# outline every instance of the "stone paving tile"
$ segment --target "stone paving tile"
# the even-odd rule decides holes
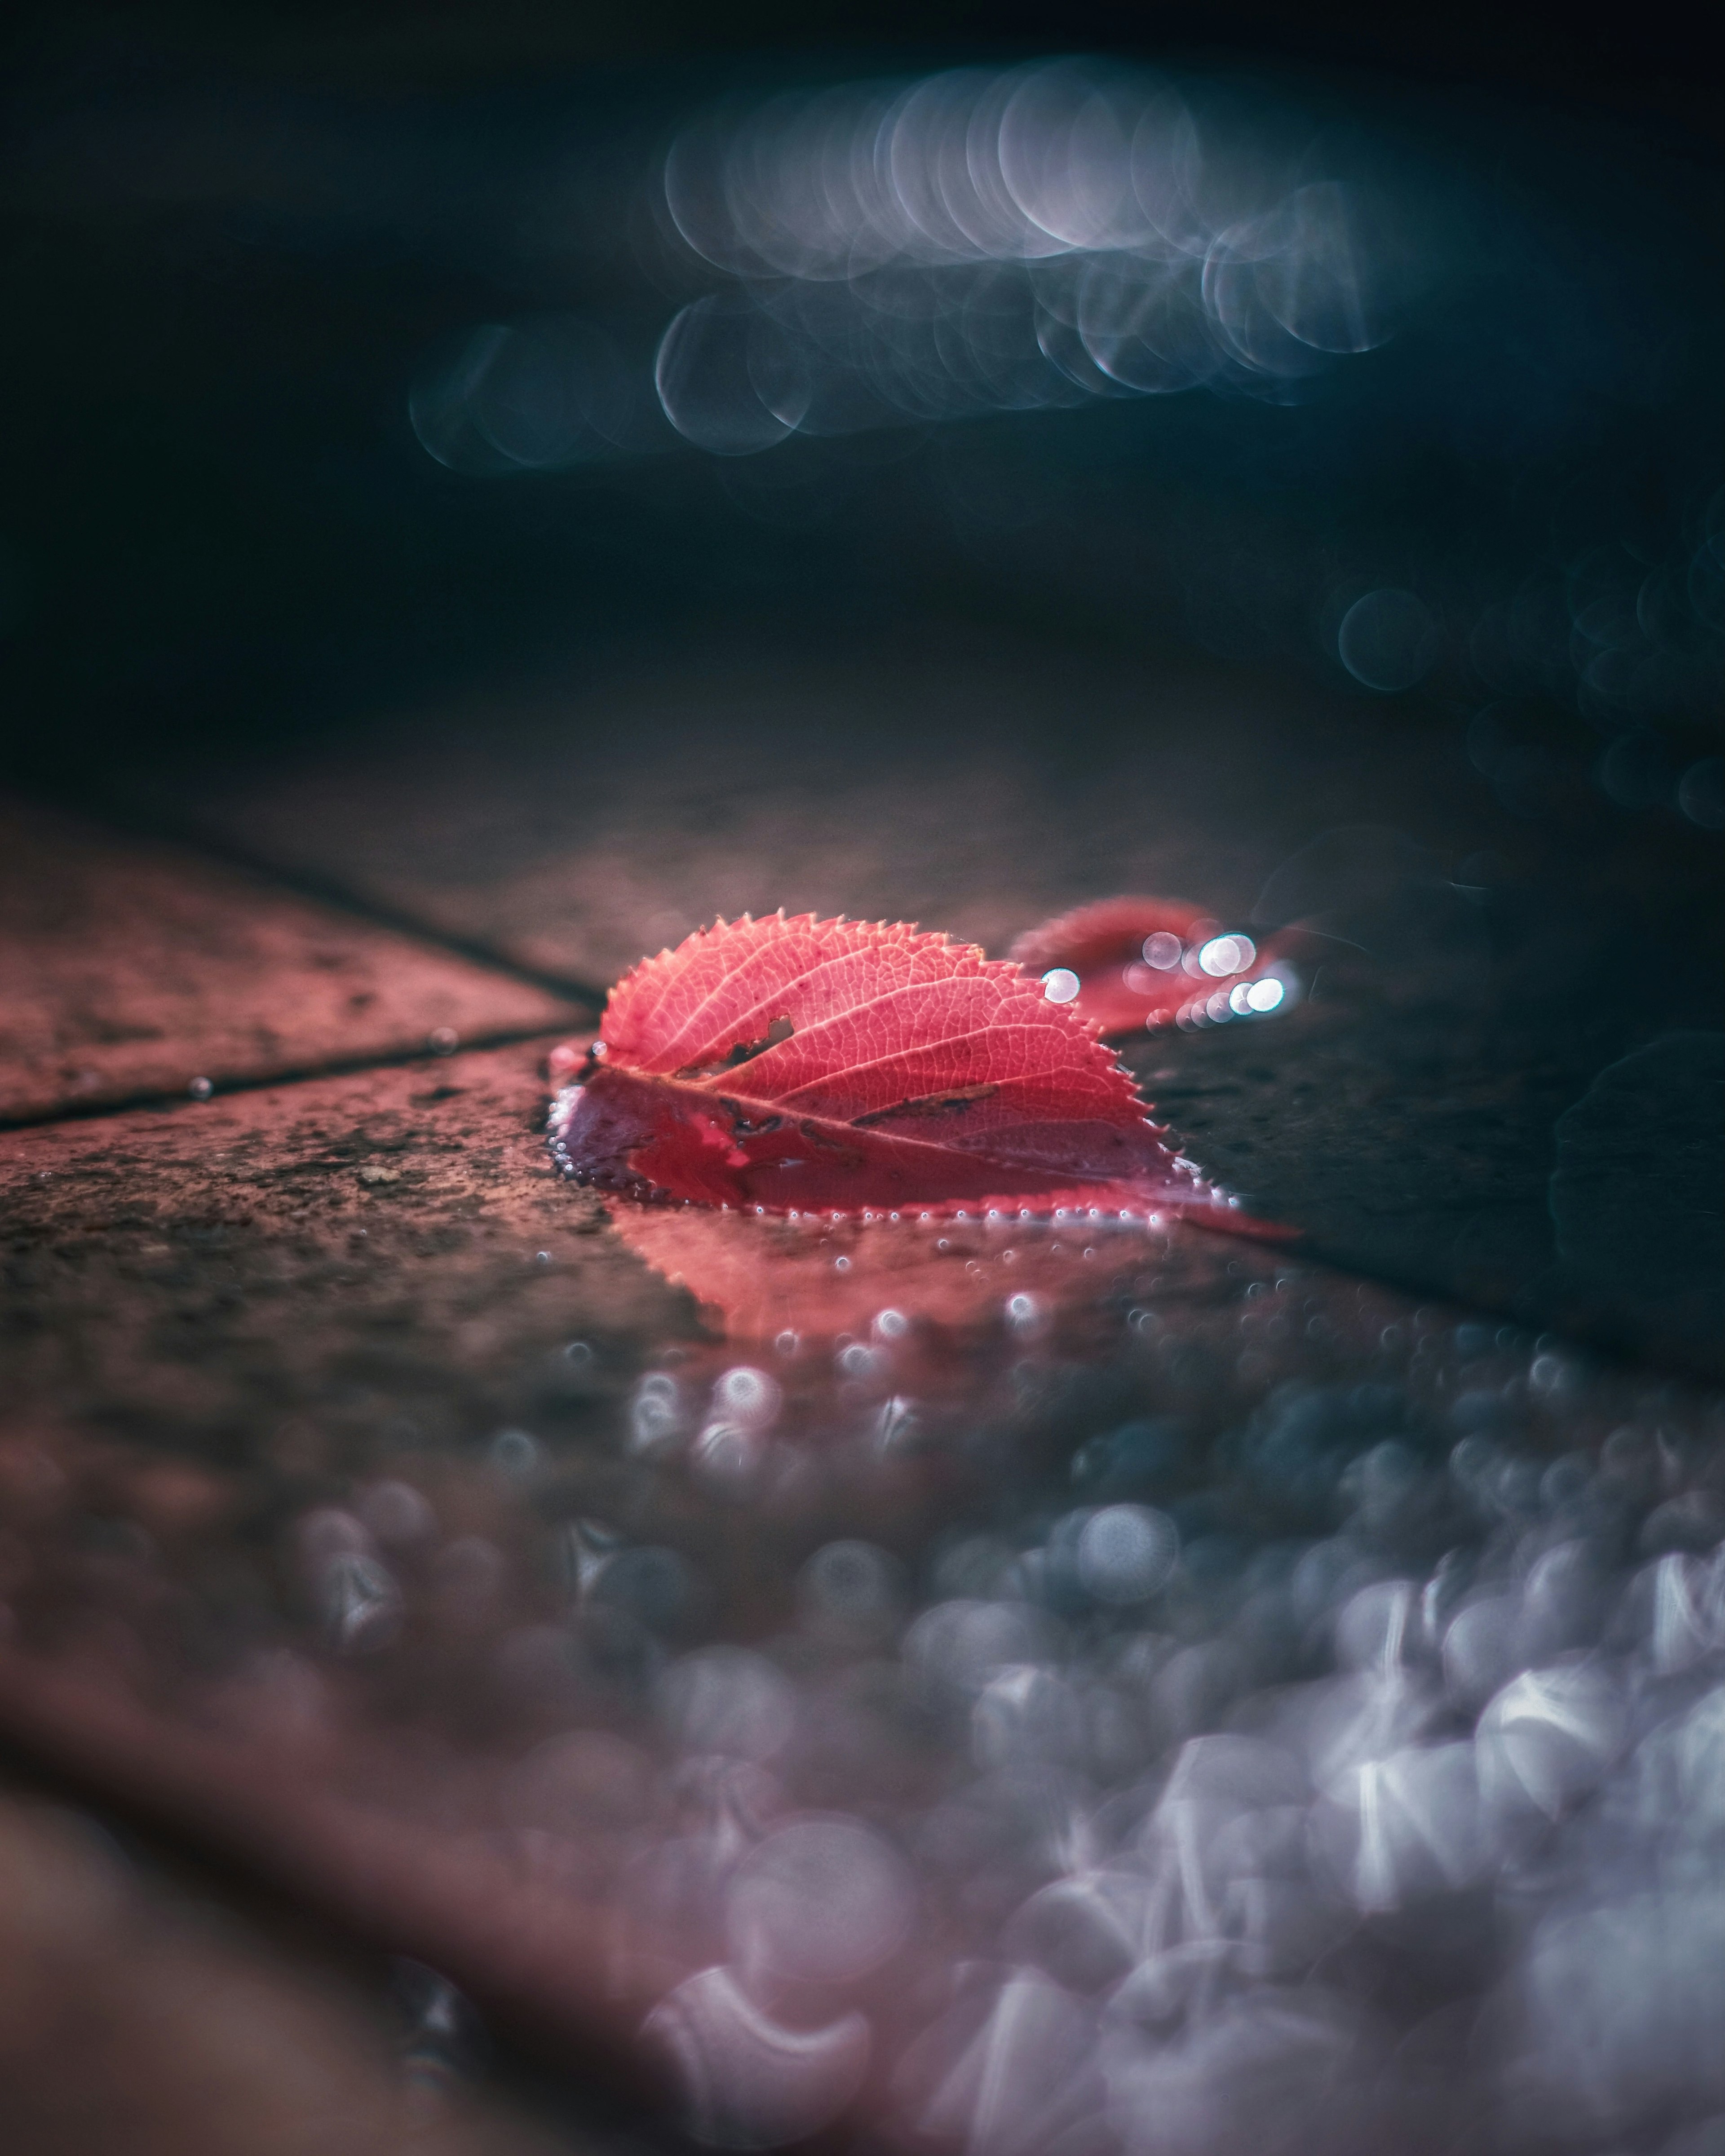
[[[547,1030],[578,1016],[572,1005],[542,988],[300,897],[179,849],[121,837],[48,808],[14,803],[0,804],[0,1121],[39,1118],[158,1094],[181,1095],[198,1078],[218,1085],[423,1050],[433,1033],[453,1041]]]
[[[634,1358],[641,1337],[691,1330],[693,1309],[603,1235],[598,1204],[555,1179],[542,1144],[543,1047],[524,1045],[0,1134],[10,1410],[168,1445],[218,1466],[280,1455],[289,1477],[316,1479],[326,1460],[483,1435],[548,1393],[576,1422],[592,1385],[558,1355],[575,1330]]]
[[[1267,1218],[1299,1225],[1309,1250],[1346,1268],[1589,1340],[1613,1352],[1716,1380],[1725,1373],[1725,1256],[1709,1192],[1719,1183],[1717,1036],[1683,1034],[1632,1062],[1612,1063],[1610,1037],[1528,1023],[1510,998],[1481,997],[1458,1004],[1396,998],[1362,968],[1271,1029],[1164,1035],[1126,1051],[1146,1091],[1204,1168]],[[1599,1096],[1614,1070],[1630,1074],[1612,1120],[1576,1132],[1574,1103]],[[1586,1185],[1587,1204],[1563,1211],[1559,1173]]]

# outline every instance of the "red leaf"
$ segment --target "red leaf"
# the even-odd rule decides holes
[[[1014,967],[909,926],[779,917],[718,925],[637,968],[611,994],[601,1034],[551,1118],[552,1150],[575,1178],[629,1194],[778,1212],[906,1211],[996,1204],[1045,1213],[1061,1203],[1142,1212],[1153,1207],[1229,1218],[1229,1204],[1165,1143],[1125,1073],[1083,1020]]]
[[[1286,1006],[1293,982],[1273,950],[1261,952],[1244,935],[1224,936],[1220,922],[1181,901],[1123,896],[1078,907],[1019,937],[1010,955],[1029,972],[1044,978],[1051,969],[1065,969],[1078,978],[1071,1007],[1105,1037],[1120,1038],[1179,1022],[1199,1025]],[[1240,1008],[1227,1003],[1234,991],[1275,982],[1277,1000]]]

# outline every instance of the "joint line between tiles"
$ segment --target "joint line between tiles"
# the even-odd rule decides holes
[[[541,1040],[557,1041],[570,1035],[571,1022],[554,1026],[493,1032],[460,1041],[454,1049],[441,1051],[422,1047],[345,1058],[221,1081],[207,1100],[199,1100],[182,1091],[146,1091],[116,1100],[63,1106],[36,1114],[0,1118],[0,1133],[42,1129],[123,1116],[149,1109],[171,1109],[191,1113],[234,1094],[313,1083],[319,1081],[422,1065],[433,1069],[455,1066],[464,1057]]]

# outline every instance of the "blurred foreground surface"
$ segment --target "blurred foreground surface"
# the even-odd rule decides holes
[[[398,2034],[375,1991],[315,1960],[309,1972],[281,1951],[270,1954],[213,1902],[149,1881],[90,1823],[9,1795],[0,1802],[0,1875],[4,1878],[3,1948],[6,1969],[0,2049],[8,2146],[45,2155],[122,2148],[173,2156],[249,2148],[276,2156],[321,2148],[347,2156],[546,2156],[552,2143],[513,2123],[470,2115],[429,2079],[419,2087],[401,2068]]]

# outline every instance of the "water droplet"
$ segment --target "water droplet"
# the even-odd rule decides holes
[[[1079,1582],[1093,1599],[1113,1605],[1127,1605],[1148,1599],[1167,1582],[1178,1558],[1179,1536],[1173,1522],[1165,1513],[1135,1504],[1106,1507],[1091,1516],[1079,1533],[1076,1553]]]
[[[1439,649],[1438,632],[1428,609],[1411,591],[1387,587],[1366,594],[1347,610],[1337,633],[1337,653],[1344,666],[1361,684],[1384,693],[1409,689],[1431,669]]]
[[[1467,1887],[1488,1868],[1494,1853],[1481,1819],[1473,1747],[1465,1742],[1423,1748],[1405,1747],[1384,1758],[1351,1763],[1329,1781],[1326,1792],[1335,1810],[1319,1812],[1316,1839],[1352,1900],[1363,1911],[1388,1912],[1411,1901]]]
[[[846,1540],[827,1544],[808,1560],[798,1578],[798,1596],[806,1613],[820,1625],[868,1635],[889,1627],[898,1613],[903,1589],[900,1568],[890,1554],[865,1541]]]
[[[542,1464],[542,1448],[535,1436],[522,1430],[511,1428],[495,1433],[487,1448],[492,1466],[511,1481],[524,1481],[533,1476]]]
[[[425,1539],[436,1529],[436,1515],[422,1491],[401,1481],[386,1481],[373,1486],[363,1497],[358,1507],[358,1518],[380,1543],[391,1547],[405,1545]]]
[[[894,1395],[882,1404],[875,1419],[875,1428],[876,1447],[881,1452],[888,1451],[913,1438],[920,1426],[913,1400],[901,1395]]]
[[[1257,949],[1250,937],[1235,934],[1213,938],[1201,947],[1198,953],[1199,964],[1204,973],[1216,978],[1223,978],[1247,970],[1255,962]]]
[[[1491,1811],[1504,1819],[1531,1808],[1555,1820],[1598,1782],[1615,1753],[1624,1721],[1624,1707],[1605,1671],[1579,1661],[1524,1671],[1497,1695],[1481,1717],[1476,1739],[1481,1788]]]
[[[563,1583],[578,1602],[585,1599],[626,1541],[621,1531],[602,1520],[583,1517],[568,1523],[562,1532],[558,1543],[558,1568]]]
[[[660,1679],[657,1694],[660,1712],[680,1748],[691,1754],[717,1753],[757,1763],[780,1751],[790,1738],[795,1722],[796,1694],[788,1679],[764,1657],[742,1648],[719,1645],[700,1649],[673,1663]]]
[[[326,1628],[336,1652],[352,1656],[376,1651],[389,1644],[398,1629],[402,1609],[401,1592],[390,1572],[374,1558],[351,1551],[331,1557],[324,1568],[319,1587]]]
[[[444,1025],[433,1029],[427,1036],[427,1045],[438,1055],[448,1055],[454,1053],[459,1045],[459,1034],[454,1028]]]
[[[742,1491],[754,1480],[764,1457],[765,1447],[761,1435],[755,1429],[733,1422],[715,1421],[706,1424],[696,1435],[691,1454],[691,1465],[703,1481],[718,1490]]]
[[[906,1660],[926,1674],[970,1694],[980,1693],[999,1671],[1047,1659],[1052,1650],[1051,1623],[1043,1613],[1022,1601],[980,1600],[963,1597],[939,1603],[919,1616],[909,1629],[905,1643]],[[999,1552],[1003,1562],[1010,1553]]]
[[[1717,756],[1701,759],[1685,771],[1677,790],[1678,804],[1684,815],[1702,829],[1715,830],[1725,829],[1725,758]]]
[[[651,1544],[619,1548],[614,1543],[608,1553],[593,1562],[585,1585],[586,1597],[605,1610],[619,1610],[650,1631],[661,1633],[677,1630],[696,1597],[697,1579],[683,1558],[668,1548]],[[583,1522],[590,1533],[595,1523]]]
[[[1179,967],[1185,954],[1185,947],[1180,937],[1168,932],[1158,932],[1147,937],[1142,946],[1142,958],[1145,964],[1158,971],[1168,971]]]
[[[403,2066],[409,2084],[440,2100],[452,2087],[476,2079],[482,2069],[487,2050],[484,2029],[470,2005],[452,1984],[429,1968],[403,1958],[395,1962],[391,1989],[404,2022]]]
[[[888,1960],[906,1938],[915,1912],[915,1890],[905,1862],[886,1840],[860,1822],[839,1816],[798,1820],[771,1833],[743,1859],[726,1894],[726,1930],[733,1959],[742,1969],[805,1981],[851,1982]]]
[[[728,1968],[715,1966],[683,1981],[651,2012],[643,2032],[649,2042],[670,2056],[694,2138],[706,2145],[728,2148],[771,2148],[809,2138],[839,2115],[863,2083],[871,2051],[870,2023],[860,2014],[850,2011],[826,2028],[782,2028],[756,2004]]]
[[[207,1076],[200,1075],[192,1079],[187,1090],[193,1099],[202,1101],[211,1098],[215,1090],[213,1081]]]
[[[1004,1306],[1004,1314],[1009,1328],[1021,1337],[1032,1337],[1045,1328],[1047,1315],[1045,1306],[1040,1298],[1029,1293],[1018,1293],[1008,1298]]]
[[[752,1429],[764,1428],[774,1421],[783,1398],[778,1383],[767,1373],[752,1366],[737,1365],[725,1371],[714,1383],[711,1399],[714,1416]]]
[[[321,1574],[326,1565],[336,1557],[347,1554],[368,1554],[372,1548],[372,1536],[366,1525],[352,1513],[336,1507],[320,1507],[305,1515],[297,1523],[295,1536],[303,1559],[314,1575]]]
[[[1072,1002],[1079,994],[1081,984],[1078,975],[1070,968],[1055,967],[1041,976],[1045,998],[1053,1004],[1062,1004]]]
[[[609,1732],[591,1730],[553,1736],[539,1745],[508,1773],[501,1792],[501,1810],[512,1825],[580,1839],[598,1830],[636,1827],[650,1810],[652,1770],[645,1755]]]
[[[972,1748],[978,1763],[986,1768],[1009,1768],[1015,1765],[1039,1768],[1076,1758],[1083,1743],[1083,1714],[1070,1682],[1054,1670],[1028,1662],[1004,1668],[989,1680],[974,1704],[972,1720]]]
[[[645,1373],[637,1383],[630,1408],[630,1450],[649,1458],[665,1457],[676,1450],[686,1423],[680,1391],[675,1378],[664,1371]]]

